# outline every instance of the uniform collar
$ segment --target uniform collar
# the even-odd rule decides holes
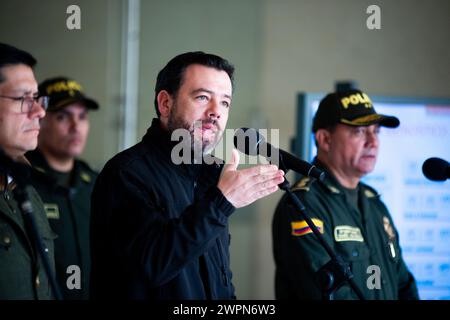
[[[338,195],[344,193],[345,189],[338,181],[334,175],[328,169],[317,157],[315,157],[313,163],[315,165],[326,172],[325,179],[322,181],[318,181],[332,194]],[[365,184],[360,181],[357,186],[363,193],[367,198],[375,198],[380,196],[377,191]]]
[[[54,186],[57,184],[57,180],[53,177],[52,173],[56,171],[51,168],[43,154],[37,149],[27,153],[26,155],[32,164],[34,177],[44,180],[45,182]],[[91,183],[92,181],[91,175],[86,171],[82,170],[80,161],[75,159],[73,169],[71,170],[72,176],[74,180],[72,186],[75,187],[83,181],[87,183]]]

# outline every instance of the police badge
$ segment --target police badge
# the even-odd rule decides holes
[[[392,258],[394,258],[396,257],[396,253],[394,245],[395,237],[394,229],[393,228],[388,217],[384,216],[383,219],[383,224],[385,231],[389,238],[388,246],[389,248],[389,252]]]

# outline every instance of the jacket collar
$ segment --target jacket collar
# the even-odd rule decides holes
[[[0,192],[2,192],[6,190],[13,190],[16,186],[16,184],[11,176],[7,174],[7,172],[0,169]],[[20,164],[20,165],[24,165],[21,171],[26,177],[28,177],[30,173],[28,169],[26,168],[31,168],[30,162],[27,160],[25,156],[21,156],[14,161]]]
[[[146,145],[153,148],[155,145],[162,151],[170,156],[172,148],[179,142],[175,141],[171,141],[171,134],[166,130],[162,128],[162,124],[159,118],[154,118],[151,125],[142,139],[142,142]]]
[[[152,152],[156,151],[152,149],[156,147],[161,151],[163,156],[166,161],[172,161],[171,157],[173,148],[177,146],[181,141],[171,141],[171,134],[166,130],[162,128],[161,122],[159,118],[154,118],[151,125],[144,136],[142,141]],[[206,163],[211,163],[211,161],[205,162],[205,160],[201,159],[201,164],[194,164],[194,155],[192,152],[189,159],[192,162],[187,164],[183,163],[179,164],[187,171],[197,173],[201,168],[206,167],[212,167]],[[214,164],[213,166],[217,169],[221,169],[223,165],[218,165]],[[220,159],[212,157],[218,161],[215,163],[223,163],[223,161],[219,161]]]
[[[4,173],[3,173],[1,174],[0,175],[0,192],[3,192],[7,190],[13,190],[15,187],[16,186],[13,180],[7,181],[9,180],[9,176]]]

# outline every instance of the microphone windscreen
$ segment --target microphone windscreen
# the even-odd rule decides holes
[[[251,128],[241,128],[236,130],[234,136],[233,140],[235,148],[245,154],[255,156],[259,154],[259,144],[265,141],[264,137],[255,129]]]
[[[442,159],[438,158],[429,158],[423,163],[422,170],[423,174],[429,179],[435,181],[444,181],[448,178],[447,175],[447,171],[449,164],[448,162]]]

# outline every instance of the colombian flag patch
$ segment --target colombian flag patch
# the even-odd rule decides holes
[[[305,220],[301,220],[303,221],[299,221],[291,222],[292,231],[292,235],[295,236],[302,236],[313,232],[307,224]],[[312,220],[314,224],[322,234],[324,233],[323,226],[323,221],[315,218],[314,218],[310,220]]]

